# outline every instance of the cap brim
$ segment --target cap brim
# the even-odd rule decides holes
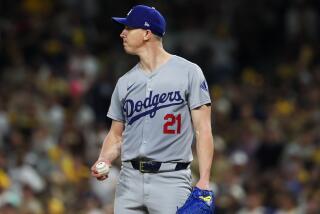
[[[112,17],[113,20],[118,23],[123,25],[127,25],[127,19],[126,18],[116,17]]]

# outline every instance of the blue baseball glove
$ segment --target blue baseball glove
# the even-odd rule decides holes
[[[183,206],[177,210],[176,214],[213,214],[214,212],[214,195],[212,191],[206,190],[202,190],[196,187],[194,187],[190,195]]]

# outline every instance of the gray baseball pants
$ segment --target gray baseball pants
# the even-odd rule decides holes
[[[121,169],[115,195],[114,212],[116,214],[176,214],[177,208],[183,205],[190,194],[192,189],[191,184],[192,180],[191,175],[191,170],[187,169],[176,171],[153,173],[141,173],[140,171],[125,165]]]

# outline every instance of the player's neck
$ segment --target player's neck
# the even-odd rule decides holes
[[[162,46],[156,46],[158,47],[153,47],[147,48],[142,52],[139,54],[140,62],[140,67],[143,71],[147,73],[151,73],[164,64],[170,59],[172,55],[165,51]]]

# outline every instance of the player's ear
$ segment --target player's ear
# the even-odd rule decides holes
[[[144,39],[145,41],[149,40],[152,36],[152,32],[149,30],[145,30]]]

